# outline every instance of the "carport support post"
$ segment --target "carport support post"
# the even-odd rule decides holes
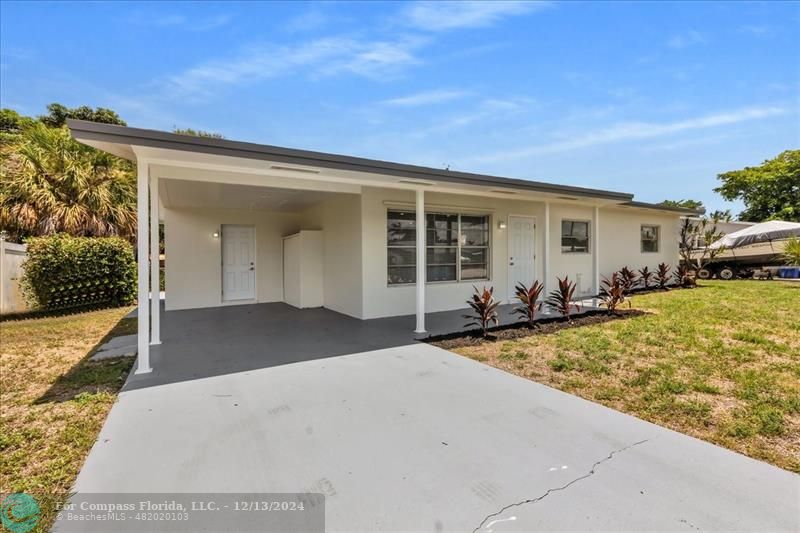
[[[160,259],[159,218],[158,179],[156,176],[150,176],[150,265],[151,275],[150,279],[151,293],[150,299],[151,305],[151,327],[150,344],[155,345],[160,344]]]
[[[599,215],[599,206],[595,206],[593,213],[593,221],[591,235],[592,256],[593,272],[593,296],[594,294],[593,303],[594,308],[598,306],[598,300],[596,297],[600,291],[600,277],[599,254],[599,238],[600,234]]]
[[[416,326],[415,333],[420,334],[425,332],[425,310],[426,254],[425,208],[424,199],[424,190],[418,189],[416,192]]]
[[[543,264],[543,272],[544,298],[546,299],[549,293],[550,281],[549,283],[550,271],[550,202],[545,200],[544,207],[544,229]]]
[[[149,167],[147,162],[137,158],[137,251],[138,273],[138,328],[137,332],[138,350],[137,366],[135,374],[151,372],[149,357],[149,274],[148,240],[149,230],[148,203]]]

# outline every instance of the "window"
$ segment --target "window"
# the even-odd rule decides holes
[[[589,253],[589,221],[562,220],[561,227],[561,249],[562,253]]]
[[[641,252],[659,252],[659,226],[649,225],[641,225]]]
[[[389,212],[387,222],[388,284],[398,284],[413,283],[417,280],[415,267],[416,263],[416,221],[414,212]]]
[[[490,225],[488,216],[464,215],[449,213],[426,213],[426,282],[436,282],[489,279],[489,233]],[[387,277],[389,285],[416,283],[416,216],[414,212],[389,211],[387,217],[387,238],[388,268]]]

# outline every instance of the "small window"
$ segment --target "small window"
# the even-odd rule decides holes
[[[561,246],[562,253],[589,253],[589,222],[585,221],[562,220],[561,229],[562,227]]]
[[[641,251],[644,253],[657,253],[659,250],[659,226],[649,225],[641,225]]]

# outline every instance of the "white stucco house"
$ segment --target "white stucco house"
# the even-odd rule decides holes
[[[140,238],[138,244],[139,300],[139,355],[137,372],[149,372],[148,346],[160,342],[160,309],[156,298],[148,305],[150,287],[158,288],[158,268],[151,269],[148,257],[158,257],[158,222],[164,223],[166,250],[166,310],[174,310],[283,301],[298,307],[322,307],[361,319],[416,314],[416,332],[425,332],[425,313],[463,308],[473,285],[494,286],[497,299],[511,301],[515,283],[542,279],[548,291],[554,288],[557,277],[570,276],[582,298],[597,294],[600,278],[626,265],[633,268],[677,262],[679,217],[698,212],[636,202],[631,194],[445,170],[353,157],[72,120],[67,124],[78,141],[135,162],[138,168],[138,217]]]

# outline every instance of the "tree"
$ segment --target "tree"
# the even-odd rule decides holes
[[[717,229],[716,220],[704,217],[698,220],[686,217],[682,219],[679,235],[679,252],[683,264],[696,273],[703,268],[718,255],[722,252],[724,248],[710,249],[710,245],[725,235]]]
[[[699,210],[704,207],[702,201],[695,200],[689,199],[681,200],[664,200],[658,204],[666,207],[670,207]]]
[[[82,106],[74,108],[70,108],[58,103],[53,103],[47,106],[48,114],[40,116],[39,120],[46,125],[50,127],[60,127],[66,124],[67,119],[76,119],[109,124],[113,124],[125,126],[126,122],[120,118],[118,114],[112,110],[100,107],[94,109],[89,106]]]
[[[134,173],[131,163],[81,144],[74,140],[66,128],[49,128],[42,122],[37,122],[23,128],[18,145],[0,158],[0,226],[11,234],[12,240],[19,241],[24,237],[47,235],[63,232],[78,236],[102,236],[119,235],[131,240],[135,237],[136,219],[136,191]]]
[[[192,136],[209,138],[220,139],[225,139],[224,135],[214,132],[209,132],[202,130],[196,130],[189,128],[174,128],[172,133],[183,135],[188,135]]]
[[[723,184],[714,190],[727,200],[743,200],[746,209],[738,215],[741,220],[759,222],[771,219],[778,219],[792,221],[800,221],[800,150],[788,150],[758,166],[721,173],[717,177]]]
[[[734,218],[730,209],[729,209],[724,211],[720,210],[716,210],[712,212],[709,216],[709,218],[715,221],[720,222],[729,222]]]

